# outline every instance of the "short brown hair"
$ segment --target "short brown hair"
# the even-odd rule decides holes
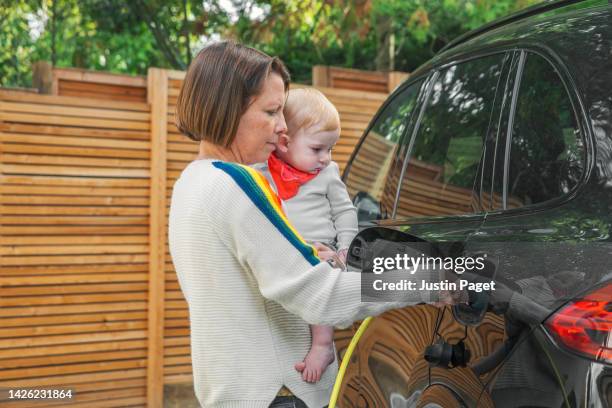
[[[247,109],[253,97],[260,93],[264,81],[272,71],[280,75],[287,91],[289,86],[290,78],[288,71],[280,59],[273,57],[253,48],[231,41],[223,41],[207,46],[200,51],[189,67],[179,94],[176,105],[175,119],[177,128],[191,139],[195,141],[205,140],[226,147],[231,145],[235,137],[241,117]]]

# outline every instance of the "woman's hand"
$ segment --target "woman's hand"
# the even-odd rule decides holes
[[[456,290],[452,291],[446,290],[440,290],[439,293],[439,298],[438,302],[434,303],[434,306],[442,307],[448,305],[450,306],[460,304],[464,304],[468,303],[468,294],[466,290]]]

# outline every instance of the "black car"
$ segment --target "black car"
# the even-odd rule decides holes
[[[467,275],[471,281],[495,281],[497,290],[469,291],[468,303],[437,308],[426,304],[389,312],[375,319],[359,342],[343,385],[340,407],[612,407],[612,4],[600,1],[544,3],[477,29],[451,43],[395,90],[378,112],[353,154],[343,177],[359,213],[360,231],[350,250],[348,264],[367,271],[376,255],[409,252],[425,242],[433,251],[448,257],[487,256],[486,267]]]

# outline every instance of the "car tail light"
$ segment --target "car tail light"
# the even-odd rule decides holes
[[[560,344],[573,351],[595,360],[612,364],[612,283],[608,283],[600,287],[576,300],[571,301],[546,320],[545,326],[554,339]]]

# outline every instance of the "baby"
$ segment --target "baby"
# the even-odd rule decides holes
[[[331,102],[320,92],[313,88],[290,89],[284,110],[288,131],[286,136],[281,137],[276,150],[270,157],[266,167],[259,168],[276,188],[286,214],[291,223],[305,240],[310,243],[321,243],[337,251],[338,265],[342,267],[346,259],[348,248],[357,231],[357,212],[350,199],[345,186],[340,177],[338,165],[331,160],[331,152],[340,135],[340,125],[339,114]],[[304,361],[297,363],[295,368],[302,373],[302,378],[309,382],[317,382],[328,365],[334,362],[333,327],[311,325],[312,346]]]

